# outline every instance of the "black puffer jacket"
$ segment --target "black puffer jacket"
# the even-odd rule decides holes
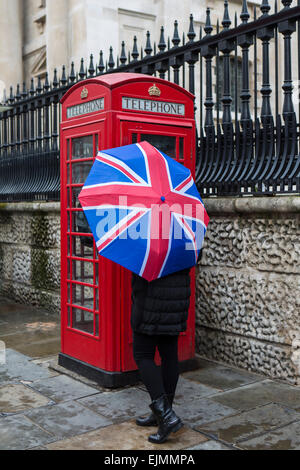
[[[150,282],[149,282],[133,273],[132,278],[132,303],[131,326],[135,332],[151,335],[159,335],[163,334],[170,335],[176,335],[186,330],[191,291],[190,286],[190,270],[186,269],[181,271]]]

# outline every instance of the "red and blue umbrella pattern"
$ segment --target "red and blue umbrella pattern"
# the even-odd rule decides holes
[[[145,141],[139,143],[101,151],[97,156],[85,183],[78,197],[94,237],[99,254],[113,261],[150,281],[184,269],[195,266],[209,222],[209,218],[189,169],[157,149]]]

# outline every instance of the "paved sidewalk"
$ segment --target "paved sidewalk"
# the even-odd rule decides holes
[[[149,398],[142,384],[113,391],[102,388],[96,384],[65,370],[57,365],[57,355],[60,342],[58,321],[54,316],[35,309],[18,305],[0,298],[0,340],[6,343],[6,362],[0,365],[0,450],[36,449],[145,450],[178,450],[182,449],[217,450],[300,449],[300,388],[199,358],[199,369],[181,375],[173,408],[184,419],[185,427],[180,436],[172,435],[167,443],[159,446],[149,443],[146,437],[154,430],[141,428],[135,425],[135,418],[149,412]]]

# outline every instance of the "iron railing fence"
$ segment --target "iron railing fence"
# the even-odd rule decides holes
[[[228,2],[225,0],[222,28],[217,24],[214,33],[210,17],[210,9],[207,9],[205,25],[200,26],[199,39],[196,38],[193,16],[190,16],[189,31],[180,37],[178,30],[178,22],[175,20],[173,37],[166,42],[162,26],[159,42],[152,47],[150,33],[147,32],[145,48],[139,50],[135,36],[132,52],[126,53],[124,41],[116,64],[111,47],[108,61],[104,63],[102,50],[97,66],[92,55],[87,70],[82,58],[79,72],[75,73],[73,62],[68,75],[64,65],[60,80],[55,69],[52,83],[46,78],[43,84],[38,80],[36,88],[33,78],[29,91],[23,83],[22,91],[18,85],[16,92],[11,88],[9,96],[4,98],[4,107],[0,116],[0,201],[49,200],[58,200],[60,184],[59,165],[59,143],[60,99],[73,84],[88,77],[117,72],[131,72],[155,75],[183,86],[196,95],[195,112],[198,128],[196,174],[197,185],[203,196],[232,196],[300,193],[300,135],[299,128],[300,106],[299,94],[300,74],[300,0],[282,0],[282,9],[275,0],[273,12],[267,0],[262,0],[259,9],[248,7],[247,1],[243,0],[239,26],[236,14],[233,28],[229,13]]]

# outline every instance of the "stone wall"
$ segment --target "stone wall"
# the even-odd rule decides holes
[[[212,198],[203,200],[211,219],[205,242],[202,261],[197,271],[196,300],[196,345],[198,354],[210,359],[300,385],[300,197],[284,197],[264,198]],[[60,310],[60,222],[59,203],[23,203],[19,204],[0,204],[0,294],[18,301],[39,306],[58,314]]]
[[[60,203],[22,203],[10,204],[0,204],[0,295],[14,299],[18,302],[44,307],[48,310],[58,314],[60,308]]]
[[[205,242],[202,260],[197,272],[196,301],[196,341],[198,353],[208,358],[300,385],[300,197],[273,197],[271,198],[249,198],[235,199],[227,198],[209,199],[203,200],[211,219]]]

